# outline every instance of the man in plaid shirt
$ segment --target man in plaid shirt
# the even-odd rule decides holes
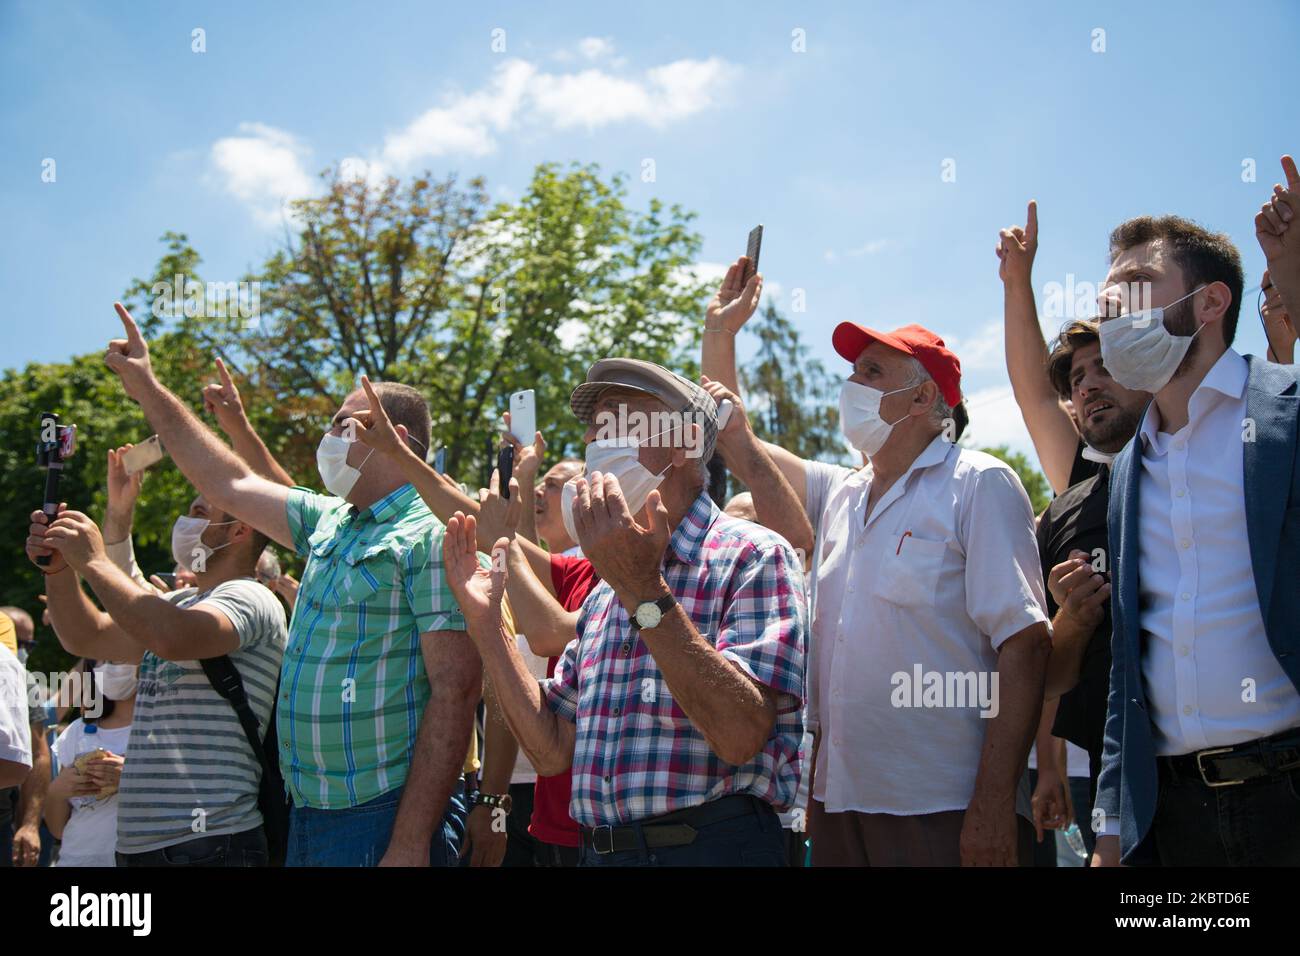
[[[717,406],[702,388],[658,366],[629,359],[606,359],[596,364],[570,401],[575,414],[588,425],[587,476],[571,482],[564,504],[577,537],[601,580],[583,606],[576,633],[550,680],[540,683],[530,675],[498,613],[506,578],[505,538],[493,548],[492,571],[480,569],[474,559],[476,520],[458,513],[448,525],[445,543],[447,575],[513,731],[540,774],[573,773],[572,815],[583,827],[583,865],[784,865],[785,851],[777,810],[790,807],[798,787],[806,619],[800,562],[784,538],[757,525],[723,515],[705,492],[705,468],[717,434]],[[642,421],[675,423],[665,431],[637,427]]]
[[[444,529],[390,459],[355,441],[356,417],[369,411],[366,393],[354,390],[338,410],[316,456],[328,496],[286,487],[255,472],[154,377],[146,344],[129,312],[117,304],[127,337],[110,343],[106,361],[144,411],[176,465],[213,506],[305,556],[307,562],[290,629],[277,698],[281,765],[292,799],[287,865],[455,865],[464,822],[462,767],[481,690],[482,666],[443,574],[440,537]],[[389,383],[372,386],[402,439],[427,450],[431,430],[428,406],[415,388]]]

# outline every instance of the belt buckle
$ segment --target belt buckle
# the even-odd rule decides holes
[[[1222,747],[1198,752],[1196,756],[1196,764],[1202,780],[1208,787],[1215,788],[1235,785],[1244,783],[1245,779],[1210,781],[1206,775],[1206,770],[1203,760],[1207,757],[1231,752],[1236,748],[1230,747]]]
[[[595,852],[602,855],[613,853],[614,851],[613,827],[610,825],[602,825],[592,829],[591,833],[592,847]],[[608,835],[608,849],[602,849],[599,844],[599,834],[604,830]]]

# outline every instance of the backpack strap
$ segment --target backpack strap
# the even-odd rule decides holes
[[[266,757],[256,716],[252,711],[242,679],[235,665],[227,654],[213,658],[204,659],[199,662],[215,692],[231,703],[247,739],[259,764],[266,770]]]

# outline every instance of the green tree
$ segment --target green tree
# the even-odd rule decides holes
[[[769,301],[745,327],[745,332],[757,337],[759,345],[754,357],[737,369],[752,429],[759,438],[782,447],[803,458],[834,463],[847,463],[848,458],[838,424],[838,380],[828,373],[820,361],[810,357],[797,328]],[[732,478],[732,494],[742,487]]]
[[[1035,515],[1040,514],[1050,504],[1052,497],[1050,486],[1045,477],[1031,465],[1027,456],[1020,452],[1013,452],[1005,445],[991,447],[983,447],[978,449],[999,459],[1012,468],[1018,476],[1028,495]]]

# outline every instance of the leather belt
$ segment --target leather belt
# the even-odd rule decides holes
[[[1226,787],[1269,778],[1300,768],[1300,732],[1288,730],[1272,736],[1228,747],[1212,748],[1188,754],[1160,758],[1165,767],[1179,778],[1197,779],[1210,788]]]
[[[605,854],[651,848],[659,848],[689,845],[694,842],[700,828],[751,814],[758,814],[764,803],[752,795],[734,794],[693,807],[652,818],[629,825],[617,826],[581,827],[582,843],[599,854]]]

